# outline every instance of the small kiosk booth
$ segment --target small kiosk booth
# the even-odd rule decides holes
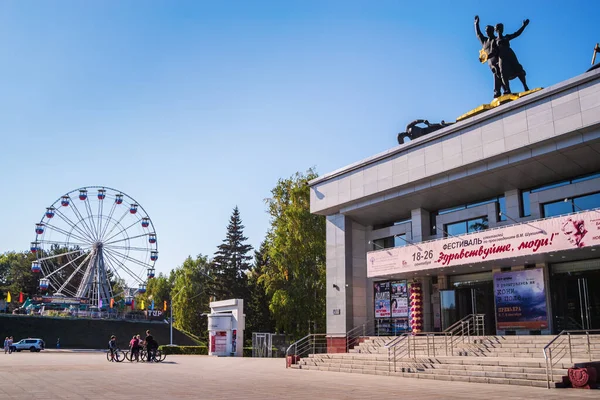
[[[209,343],[208,354],[214,356],[243,356],[243,333],[245,326],[245,316],[243,313],[243,299],[232,299],[220,301],[210,302],[211,313],[208,316],[208,321]]]

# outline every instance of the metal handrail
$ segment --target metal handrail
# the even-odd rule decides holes
[[[586,349],[590,363],[592,360],[592,354],[590,344],[590,334],[600,334],[600,329],[589,329],[587,330],[563,330],[550,341],[543,349],[544,358],[545,360],[547,388],[550,389],[550,381],[554,381],[553,371],[555,365],[565,357],[568,354],[571,365],[573,362],[573,344],[571,338],[572,335],[578,335],[585,334],[586,340]],[[556,352],[553,356],[552,346],[556,343],[557,346]],[[568,347],[565,344],[565,336],[566,334]],[[557,341],[563,339],[559,342]],[[564,345],[561,347],[558,346]]]
[[[393,339],[386,344],[388,352],[388,368],[391,373],[393,364],[393,372],[396,372],[396,363],[398,358],[412,358],[416,360],[417,354],[417,337],[425,337],[426,355],[436,357],[441,349],[445,356],[454,355],[454,349],[459,340],[464,341],[466,336],[470,346],[471,343],[471,336],[478,336],[484,333],[485,329],[484,318],[485,314],[470,314],[457,322],[442,332],[410,332]]]
[[[319,351],[324,346],[327,350],[327,336],[324,332],[323,334],[309,334],[293,343],[287,348],[285,356],[286,362],[286,369],[289,365],[288,360],[288,356],[294,355],[295,356],[302,356],[306,354],[316,354],[318,346]],[[324,343],[318,341],[325,339]]]

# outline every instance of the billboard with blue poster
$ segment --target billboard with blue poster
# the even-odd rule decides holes
[[[548,329],[548,322],[543,268],[498,273],[494,275],[494,289],[496,310],[497,330],[516,330],[520,329],[531,330],[539,330]]]

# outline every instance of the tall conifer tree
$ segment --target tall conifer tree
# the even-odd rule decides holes
[[[243,232],[244,226],[241,219],[238,207],[236,205],[230,218],[226,236],[221,245],[219,245],[212,261],[215,280],[216,284],[214,290],[217,300],[222,300],[232,298],[248,299],[247,280],[247,273],[251,268],[250,260],[252,260],[252,255],[248,255],[252,250],[252,246],[246,243],[248,238],[244,236]]]

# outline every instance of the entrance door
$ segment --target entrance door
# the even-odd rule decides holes
[[[457,289],[449,290],[444,290],[440,291],[440,296],[442,325],[443,331],[461,319],[471,314],[484,314],[485,326],[485,334],[495,334],[495,313],[493,291],[493,282],[477,282],[479,283],[466,286],[458,285]]]
[[[600,329],[600,271],[591,271],[589,272],[579,272],[563,274],[556,274],[554,277],[554,285],[553,298],[554,302],[556,331],[569,330],[594,329]]]

